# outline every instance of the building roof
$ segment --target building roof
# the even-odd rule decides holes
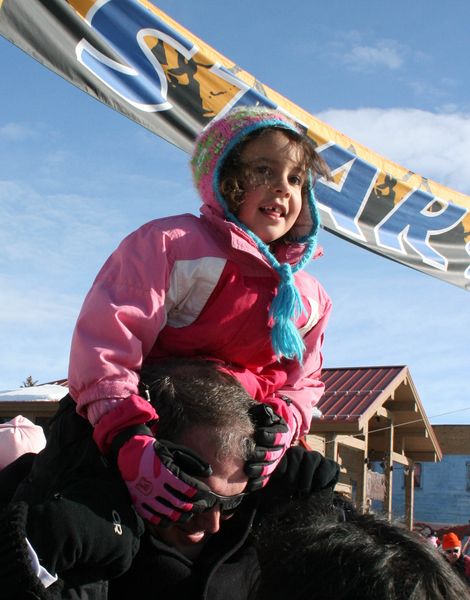
[[[9,419],[20,414],[34,421],[36,417],[50,418],[56,411],[57,405],[61,398],[67,394],[68,388],[57,382],[41,385],[24,387],[16,390],[6,391],[0,392],[0,419]]]
[[[400,455],[405,455],[416,461],[433,461],[442,459],[442,452],[435,434],[426,415],[407,366],[381,366],[379,367],[325,368],[322,373],[322,379],[325,384],[325,393],[317,405],[323,416],[312,418],[311,433],[333,433],[362,436],[368,433],[369,447],[378,455],[387,446],[386,432],[390,430],[393,423],[393,446],[398,459]]]
[[[372,407],[400,374],[405,367],[401,366],[395,367],[371,367],[349,368],[327,368],[322,371],[322,380],[325,385],[325,393],[316,407],[322,412],[323,419],[332,419],[338,421],[356,421]]]

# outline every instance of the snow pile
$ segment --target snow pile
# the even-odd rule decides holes
[[[47,384],[43,385],[20,388],[16,390],[8,391],[0,391],[0,402],[17,402],[50,401],[58,401],[68,393],[68,388],[57,384]]]

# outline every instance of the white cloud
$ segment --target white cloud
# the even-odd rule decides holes
[[[397,71],[406,66],[405,61],[421,61],[425,58],[405,44],[401,43],[394,39],[386,38],[377,39],[371,32],[363,32],[355,30],[348,31],[336,31],[328,40],[322,49],[326,59],[336,64],[341,63],[353,72],[369,72],[386,69]]]
[[[59,280],[55,286],[49,282],[30,284],[26,278],[21,283],[11,277],[0,277],[0,305],[2,309],[0,313],[0,324],[3,333],[9,330],[18,332],[18,328],[31,329],[47,327],[49,331],[53,331],[72,321],[76,317],[83,298],[75,294],[69,294],[61,290],[61,284]]]
[[[53,271],[58,275],[75,263],[83,263],[84,259],[91,256],[94,249],[107,243],[110,239],[113,228],[124,228],[126,219],[107,207],[98,205],[93,199],[77,195],[51,194],[43,196],[26,184],[9,181],[0,181],[0,200],[2,208],[2,217],[0,221],[0,232],[1,246],[0,263],[6,268],[24,267],[27,261],[32,277],[36,269],[44,275]],[[102,224],[109,223],[109,229]]]
[[[457,112],[434,113],[417,109],[397,108],[389,109],[363,108],[354,110],[338,110],[334,109],[321,112],[317,115],[320,119],[387,158],[414,172],[464,193],[470,193],[470,163],[467,159],[470,155],[470,115]]]
[[[343,56],[343,61],[346,65],[355,70],[367,70],[384,67],[394,70],[398,69],[403,65],[404,59],[404,49],[392,40],[383,40],[374,45],[370,45],[356,44],[349,48]]]
[[[69,293],[63,289],[63,281],[59,279],[39,282],[30,282],[26,276],[20,280],[13,275],[0,277],[0,326],[2,341],[0,348],[0,389],[15,389],[30,374],[42,383],[66,376],[71,333],[82,302],[82,294]]]
[[[9,141],[22,141],[30,138],[35,136],[35,132],[29,127],[21,123],[7,123],[7,124],[0,126],[0,138]]]

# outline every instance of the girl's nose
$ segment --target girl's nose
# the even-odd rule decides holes
[[[269,184],[272,191],[284,197],[289,196],[290,194],[290,187],[288,182],[287,177],[282,176],[278,176]]]

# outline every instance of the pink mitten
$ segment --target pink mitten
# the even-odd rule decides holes
[[[148,426],[157,421],[158,416],[150,402],[137,395],[131,395],[102,417],[95,426],[93,436],[102,453],[106,455],[117,455],[117,464],[129,491],[137,512],[144,518],[156,524],[168,524],[175,521],[189,519],[193,513],[202,511],[209,507],[208,487],[193,477],[208,477],[211,473],[211,467],[188,449],[158,442]]]
[[[189,475],[186,470],[199,477],[209,477],[212,471],[211,467],[189,449],[159,442],[155,438],[145,435],[134,435],[121,446],[118,455],[118,467],[131,495],[132,501],[137,511],[142,517],[155,524],[166,525],[179,521],[184,522],[191,518],[192,514],[202,512],[211,507],[210,489],[205,484]]]

